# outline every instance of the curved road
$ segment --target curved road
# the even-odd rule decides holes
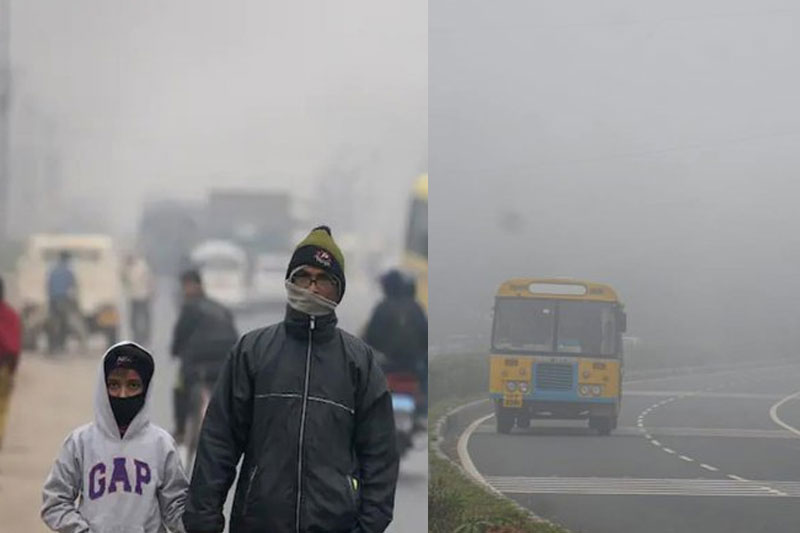
[[[620,426],[610,437],[598,437],[581,422],[535,421],[529,430],[515,429],[511,435],[496,434],[492,415],[476,420],[471,434],[462,435],[462,460],[468,458],[488,484],[541,516],[577,532],[594,533],[794,533],[800,530],[800,364],[789,366],[728,371],[710,374],[630,381],[625,388]]]

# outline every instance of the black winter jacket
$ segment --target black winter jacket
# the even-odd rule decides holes
[[[241,454],[245,454],[236,490],[230,525],[230,533],[314,533],[382,533],[392,520],[399,461],[396,448],[391,397],[371,347],[336,327],[335,313],[314,319],[288,307],[284,322],[245,334],[232,349],[216,385],[203,426],[183,522],[188,532],[222,532],[224,524],[222,509]]]
[[[179,317],[174,328],[171,349],[171,353],[187,363],[221,363],[239,337],[232,314],[225,306],[205,296],[199,296],[188,300],[182,305]]]
[[[427,361],[428,325],[426,315],[418,303],[410,296],[398,296],[390,295],[377,305],[367,326],[364,339],[374,349],[384,354],[388,359],[385,369],[387,372],[407,371],[416,372],[421,370]]]

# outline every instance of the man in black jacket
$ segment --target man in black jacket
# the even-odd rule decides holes
[[[183,304],[173,332],[171,351],[172,355],[179,358],[181,362],[179,381],[173,391],[175,422],[176,427],[174,436],[179,443],[183,441],[189,406],[189,385],[200,380],[213,384],[216,379],[228,353],[239,337],[231,312],[221,304],[207,297],[204,291],[200,274],[197,270],[186,270],[181,275],[181,286],[183,294]]]
[[[245,454],[235,495],[230,528],[231,533],[381,533],[392,520],[399,461],[396,448],[391,397],[371,347],[336,326],[335,308],[345,292],[344,258],[326,226],[317,227],[296,247],[285,276],[289,303],[284,321],[246,334],[234,346],[224,366],[206,414],[183,522],[188,533],[219,533],[224,529],[223,505],[235,475],[240,455]]]

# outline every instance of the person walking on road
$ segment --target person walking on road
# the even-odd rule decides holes
[[[85,346],[86,336],[85,328],[80,316],[79,309],[78,287],[76,278],[70,264],[71,256],[69,252],[63,250],[59,255],[58,262],[50,272],[48,277],[47,290],[49,302],[49,348],[51,353],[64,351],[67,336],[71,330],[76,334],[81,345]]]
[[[0,449],[2,446],[5,427],[13,389],[13,382],[21,351],[21,338],[22,328],[19,316],[5,301],[4,280],[0,277]]]
[[[183,304],[173,332],[171,354],[179,359],[181,363],[177,384],[173,390],[175,425],[174,436],[180,444],[186,440],[185,430],[190,407],[190,384],[200,381],[213,385],[229,351],[239,337],[232,314],[225,306],[207,297],[204,290],[200,273],[195,270],[187,270],[181,274],[181,286],[183,294]]]
[[[95,421],[74,430],[67,438],[44,484],[41,517],[49,528],[60,533],[109,532],[166,533],[165,525],[171,533],[184,533],[181,518],[184,508],[188,482],[173,439],[166,431],[150,422],[147,407],[151,400],[151,382],[155,369],[153,357],[143,347],[131,342],[123,342],[110,347],[99,366],[95,398]]]
[[[335,310],[345,292],[344,257],[326,226],[315,227],[294,251],[285,277],[288,304],[283,322],[246,333],[231,350],[219,377],[204,421],[183,521],[188,533],[222,533],[224,525],[223,507],[240,458],[244,455],[230,523],[230,532],[251,533],[266,531],[273,533],[382,533],[392,520],[399,465],[391,397],[373,350],[361,340],[338,328]]]
[[[155,287],[153,274],[145,258],[139,255],[132,255],[127,258],[123,278],[128,295],[129,303],[129,322],[134,342],[146,345],[150,343],[151,333],[151,304]]]

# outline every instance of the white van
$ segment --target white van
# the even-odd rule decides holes
[[[119,277],[120,267],[111,237],[106,235],[70,234],[35,234],[28,238],[25,249],[17,264],[18,297],[20,302],[24,332],[23,343],[26,349],[36,348],[38,337],[44,333],[47,326],[48,310],[47,282],[49,273],[63,251],[71,255],[70,265],[77,282],[77,306],[83,321],[84,331],[88,333],[102,333],[109,345],[116,342],[119,334],[120,320],[119,306],[121,302],[121,290]]]
[[[287,251],[283,253],[262,253],[257,256],[253,272],[252,289],[254,302],[258,304],[282,304],[286,301],[285,278],[287,266],[291,258],[291,252]]]
[[[192,250],[190,257],[191,263],[200,271],[205,292],[207,296],[232,309],[242,308],[247,300],[247,273],[248,269],[247,256],[244,250],[232,242],[224,240],[210,240],[201,243]]]

